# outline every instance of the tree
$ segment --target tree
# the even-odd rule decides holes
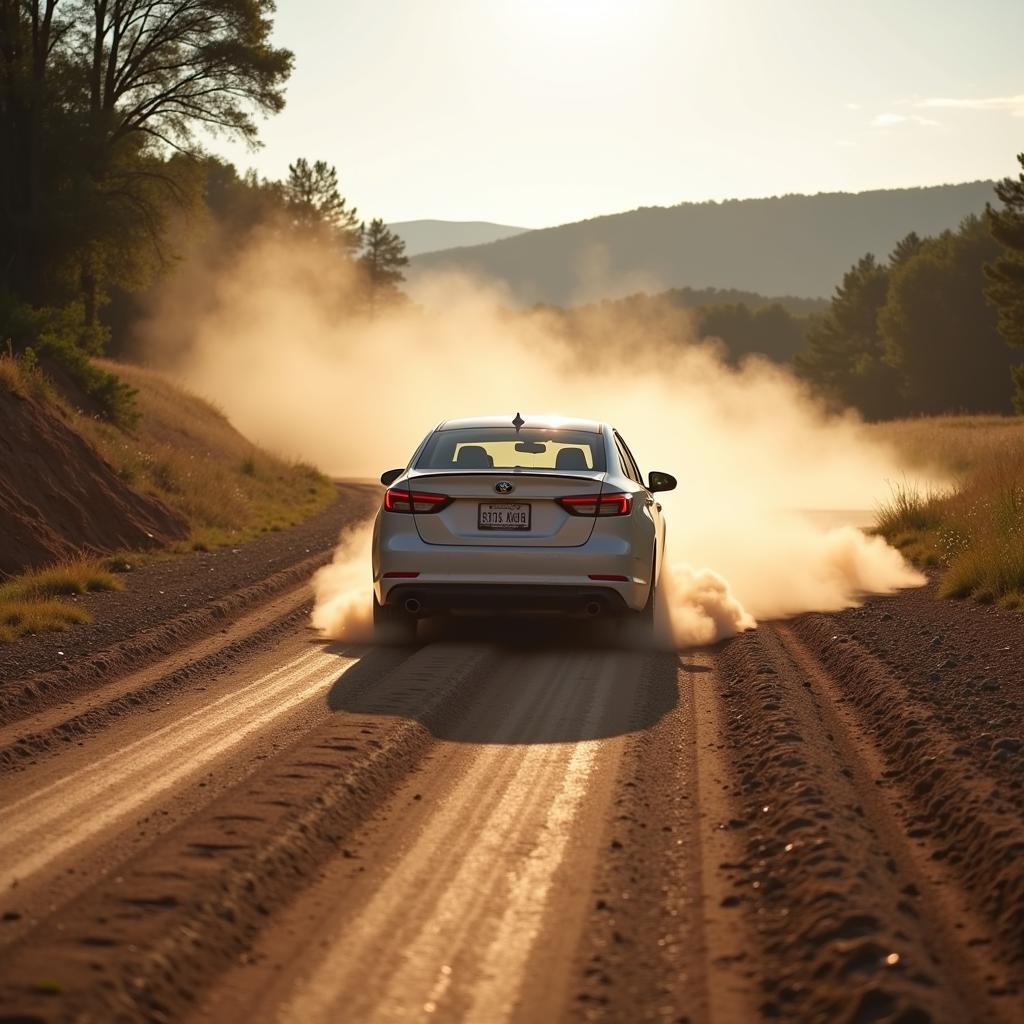
[[[986,210],[986,216],[992,235],[1004,250],[985,268],[988,284],[986,295],[998,311],[998,329],[1007,342],[1013,346],[1024,347],[1024,152],[1017,157],[1023,172],[1015,179],[1008,177],[997,183],[995,191],[1004,208],[996,209],[989,205]],[[1014,403],[1018,412],[1024,413],[1024,365],[1012,368],[1014,387]]]
[[[835,403],[854,406],[871,420],[895,414],[899,403],[900,378],[897,372],[884,361],[884,348],[878,325],[878,315],[887,298],[890,271],[871,254],[866,254],[846,273],[836,290],[827,313],[814,319],[807,335],[807,350],[794,359],[796,371]],[[896,249],[910,249],[914,245],[907,237]]]
[[[888,362],[904,376],[907,411],[911,413],[1008,412],[1011,408],[1008,371],[1014,360],[997,329],[995,312],[984,300],[984,267],[999,254],[999,246],[979,217],[968,217],[956,232],[948,231],[923,243],[918,252],[892,271],[887,300],[877,316]]]
[[[360,263],[366,275],[369,308],[372,316],[380,304],[393,302],[401,295],[398,286],[405,279],[401,269],[408,265],[409,261],[405,254],[405,243],[400,237],[389,229],[380,218],[372,220],[366,232]]]
[[[73,89],[66,84],[71,77],[65,44],[72,23],[58,11],[59,0],[0,0],[0,209],[0,290],[7,290],[20,299],[39,303],[49,282],[42,272],[61,226],[74,218],[69,202],[68,170],[75,166],[73,144],[77,137]]]
[[[71,7],[77,30],[77,49],[88,71],[88,97],[91,124],[106,145],[136,133],[174,149],[193,151],[197,128],[225,132],[253,143],[258,132],[252,112],[277,113],[284,107],[283,88],[294,61],[291,52],[270,46],[274,0],[72,0]]]
[[[923,240],[912,230],[911,232],[897,243],[889,257],[889,264],[890,268],[901,265],[920,252],[924,244]]]
[[[330,242],[339,246],[346,255],[353,255],[362,243],[363,226],[359,220],[356,208],[349,208],[346,200],[340,193],[336,169],[320,159],[311,165],[305,158],[301,158],[289,166],[289,173],[284,189],[293,226],[301,232],[323,235]]]
[[[150,246],[158,244],[168,201],[185,202],[189,191],[179,175],[187,166],[164,159],[169,151],[199,155],[198,134],[220,131],[253,143],[256,133],[255,113],[274,113],[283,107],[283,84],[291,70],[292,54],[270,45],[272,0],[0,0],[0,142],[4,142],[3,209],[0,236],[0,273],[19,255],[4,282],[33,303],[55,300],[53,283],[75,280],[89,290],[88,279],[96,269],[109,273],[114,256],[126,250],[125,224]]]
[[[730,360],[737,362],[750,355],[763,355],[777,362],[787,363],[804,348],[808,318],[793,315],[778,302],[752,310],[745,302],[736,303],[700,307],[697,312],[697,331],[700,336],[717,338],[725,342]]]

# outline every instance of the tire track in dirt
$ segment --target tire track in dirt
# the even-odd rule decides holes
[[[47,786],[0,807],[0,894],[24,885],[50,863],[95,836],[116,827],[118,822],[202,770],[208,762],[245,741],[280,715],[323,692],[357,660],[312,649],[242,688],[233,690],[167,726],[157,729]]]
[[[948,921],[955,921],[957,957],[972,965],[983,996],[1016,1003],[1024,1013],[1024,808],[1018,772],[1006,771],[1013,759],[1009,746],[992,751],[992,743],[974,742],[985,725],[983,701],[962,709],[957,703],[928,707],[884,663],[842,631],[829,619],[809,619],[778,632],[793,657],[830,703],[837,721],[861,752],[893,827],[901,837],[907,868],[918,876],[922,913],[948,904],[947,922],[932,920],[933,929],[948,932]],[[970,727],[963,718],[981,716],[983,722]]]
[[[149,1021],[171,1017],[250,942],[270,912],[300,889],[319,863],[340,851],[345,835],[376,808],[393,785],[414,768],[433,741],[427,726],[433,716],[448,714],[470,678],[487,658],[485,648],[467,646],[457,651],[438,645],[417,651],[375,685],[364,687],[363,713],[332,717],[242,784],[120,866],[116,875],[103,878],[89,891],[46,919],[8,950],[0,966],[0,1001],[9,1019]],[[343,675],[331,692],[345,689]]]
[[[645,716],[655,724],[629,734],[620,766],[610,815],[599,844],[603,854],[595,875],[591,908],[576,951],[571,1019],[591,1022],[664,1021],[687,1024],[697,1021],[739,1021],[753,1019],[748,946],[744,932],[720,906],[728,891],[717,865],[733,857],[733,837],[719,827],[728,814],[722,795],[722,779],[728,768],[720,757],[717,678],[707,652],[691,652],[680,657],[664,653],[650,660],[641,686],[644,702],[660,710]]]
[[[971,929],[961,900],[923,870],[919,853],[879,775],[871,745],[859,723],[841,709],[851,688],[818,666],[787,629],[762,628],[728,642],[714,658],[723,683],[724,739],[730,750],[735,816],[726,826],[743,838],[744,857],[727,868],[735,883],[734,911],[748,922],[760,951],[757,966],[762,994],[758,1010],[763,1018],[927,1021],[946,1022],[1012,1020],[1019,1009],[1019,993],[1005,975],[992,969],[990,946],[978,957],[975,942],[982,935]],[[911,719],[896,687],[888,685],[886,698],[896,717]]]
[[[21,769],[96,734],[122,717],[135,715],[156,703],[175,696],[190,684],[206,679],[242,657],[251,657],[287,634],[292,633],[305,621],[311,607],[307,582],[237,620],[214,637],[204,639],[130,675],[118,677],[86,694],[68,699],[6,725],[0,725],[0,775]]]

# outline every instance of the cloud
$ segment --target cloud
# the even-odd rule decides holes
[[[870,122],[871,126],[887,128],[910,124],[929,127],[940,127],[940,122],[920,115],[912,114],[902,114],[890,112],[885,112],[877,115]]]
[[[849,102],[845,104],[845,109],[852,111],[858,111],[862,109],[862,105],[859,103],[853,102]]]
[[[977,98],[970,99],[956,98],[930,98],[919,101],[914,106],[924,109],[944,109],[978,111],[1004,112],[1013,117],[1024,117],[1024,93],[1013,96]]]

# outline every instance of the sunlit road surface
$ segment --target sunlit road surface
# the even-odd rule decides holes
[[[344,923],[332,920],[326,947],[312,956],[268,1019],[299,1021],[413,1021],[427,1014],[452,1019],[503,1021],[512,1019],[542,932],[578,924],[582,907],[565,904],[565,893],[576,889],[594,854],[588,832],[603,820],[635,688],[630,682],[642,666],[642,656],[570,654],[507,657],[485,684],[496,703],[477,707],[436,754],[429,780],[411,783],[395,800],[401,806],[414,788],[426,813],[396,814],[387,839],[396,852],[352,893],[359,906]],[[558,994],[563,968],[550,962],[532,965],[531,984],[547,974],[542,1003]]]
[[[322,694],[355,659],[308,650],[277,668],[187,714],[65,774],[55,781],[0,806],[0,893],[31,883],[40,872],[95,838],[116,829],[123,820],[183,784],[221,756],[242,745],[255,734],[296,707]]]

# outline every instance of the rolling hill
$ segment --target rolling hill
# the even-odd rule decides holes
[[[477,221],[463,222],[436,220],[416,220],[389,224],[389,228],[400,236],[406,242],[406,254],[410,256],[456,247],[477,246],[520,234],[530,230],[525,228]]]
[[[642,290],[656,292],[675,287],[743,289],[767,295],[822,297],[829,295],[847,268],[866,251],[883,257],[906,233],[933,234],[956,226],[965,215],[981,212],[994,195],[991,181],[856,193],[829,193],[651,207],[528,232],[496,241],[416,256],[410,267],[411,279],[431,270],[457,269],[506,283],[514,299],[526,304],[541,302],[563,305],[624,296]]]

